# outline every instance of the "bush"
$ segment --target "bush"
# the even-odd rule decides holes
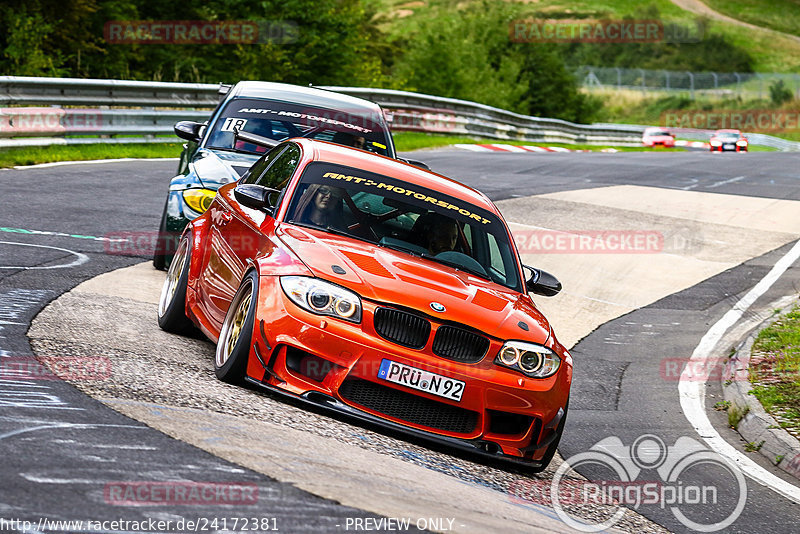
[[[786,87],[783,80],[778,80],[769,86],[769,90],[771,102],[776,106],[779,106],[793,98],[793,92],[787,87]]]

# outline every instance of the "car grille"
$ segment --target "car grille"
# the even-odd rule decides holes
[[[490,343],[488,339],[475,333],[463,329],[450,326],[442,326],[437,329],[432,348],[433,353],[440,357],[464,363],[474,363],[480,361],[485,355],[489,347]]]
[[[417,425],[448,432],[466,434],[472,433],[475,429],[478,422],[478,413],[473,411],[439,402],[369,381],[355,378],[347,378],[339,388],[339,393],[343,398],[377,412]]]
[[[428,320],[406,312],[388,308],[379,308],[375,310],[374,322],[375,328],[378,334],[388,340],[410,348],[420,349],[424,347],[427,342],[432,327]]]

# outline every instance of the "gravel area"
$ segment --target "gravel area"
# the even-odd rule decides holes
[[[213,345],[207,341],[168,334],[156,327],[156,305],[130,299],[71,291],[50,304],[35,320],[29,332],[33,349],[43,362],[54,370],[59,358],[102,358],[111,371],[104,376],[67,379],[83,392],[98,399],[132,400],[172,406],[194,408],[276,424],[331,439],[351,447],[357,447],[408,462],[474,484],[505,493],[513,503],[550,506],[546,492],[560,461],[556,459],[544,473],[532,475],[486,465],[400,439],[305,409],[261,391],[229,385],[216,380],[213,369]],[[615,528],[629,532],[668,532],[642,516],[628,509]],[[616,509],[608,505],[569,509],[587,520],[595,520],[610,517]]]

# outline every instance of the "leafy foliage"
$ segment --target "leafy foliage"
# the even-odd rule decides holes
[[[512,42],[509,38],[509,26],[516,16],[507,3],[484,2],[469,5],[457,13],[449,12],[421,24],[416,34],[407,39],[403,46],[405,53],[398,61],[395,72],[411,89],[425,93],[476,101],[522,113],[582,121],[590,120],[600,103],[579,92],[575,79],[567,70],[553,47]]]

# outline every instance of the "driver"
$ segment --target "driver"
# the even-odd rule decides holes
[[[437,213],[430,212],[420,217],[419,233],[423,236],[428,252],[433,255],[448,251],[452,251],[456,248],[456,244],[459,236],[459,232],[458,223],[453,219]]]
[[[351,134],[344,132],[335,132],[331,142],[346,146],[352,146],[352,147],[364,150],[366,146],[366,139],[362,136]]]

